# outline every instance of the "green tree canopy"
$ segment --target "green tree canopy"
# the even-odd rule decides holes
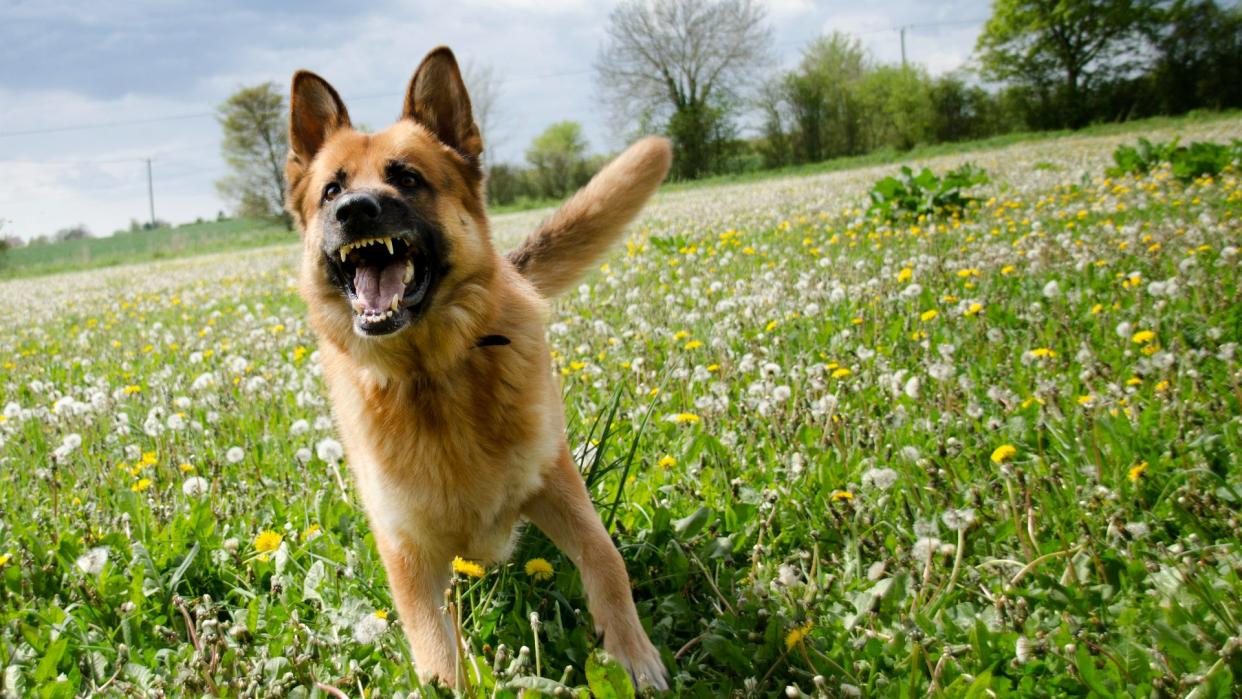
[[[577,187],[583,177],[587,144],[580,124],[574,121],[562,121],[553,124],[533,140],[526,152],[526,157],[534,171],[544,197],[562,197]]]
[[[1090,113],[1084,103],[1089,92],[1098,80],[1130,67],[1130,59],[1137,56],[1143,29],[1153,16],[1154,0],[994,0],[991,16],[978,40],[976,48],[985,77],[1024,85],[1043,99],[1054,102],[1063,126],[1082,127]]]
[[[218,119],[223,131],[222,155],[232,172],[215,183],[222,196],[233,203],[236,213],[243,216],[284,217],[289,222],[283,207],[285,192],[284,164],[288,149],[285,96],[274,82],[239,89],[218,108]]]

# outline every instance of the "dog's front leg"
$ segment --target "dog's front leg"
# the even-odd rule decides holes
[[[402,625],[410,645],[420,680],[427,681],[437,679],[451,688],[457,685],[457,650],[448,617],[443,608],[445,591],[449,582],[450,560],[436,560],[407,542],[380,536],[376,534],[376,542],[387,573],[389,583]]]
[[[563,446],[557,462],[545,480],[543,489],[524,505],[522,513],[574,561],[580,572],[588,598],[589,609],[597,631],[603,633],[605,650],[627,668],[637,684],[667,689],[666,672],[658,652],[648,638],[637,615],[624,562],[609,536],[591,502],[583,481],[572,460],[567,446]]]

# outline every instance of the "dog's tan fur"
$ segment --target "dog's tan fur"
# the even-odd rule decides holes
[[[335,417],[420,675],[454,685],[458,679],[457,649],[442,604],[454,556],[493,561],[508,555],[517,525],[526,518],[542,530],[579,566],[596,629],[603,633],[604,647],[644,683],[665,687],[665,670],[636,613],[624,564],[594,509],[565,441],[563,412],[544,334],[546,298],[576,281],[614,241],[668,172],[671,150],[664,139],[645,138],[620,155],[506,259],[493,249],[485,212],[479,156],[483,147],[454,58],[446,48],[431,52],[411,79],[402,120],[373,136],[353,130],[343,102],[324,80],[304,71],[294,76],[291,101],[288,207],[304,237],[300,289],[308,305]],[[348,174],[348,188],[392,193],[382,174],[386,163],[396,159],[421,172],[433,193],[420,195],[410,204],[443,228],[451,265],[421,318],[394,334],[376,337],[355,334],[351,309],[341,291],[328,282],[322,244],[321,190],[339,171]],[[508,345],[477,347],[478,339],[493,334],[511,339]]]

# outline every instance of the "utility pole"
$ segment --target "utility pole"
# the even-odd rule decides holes
[[[903,69],[907,67],[907,62],[906,43],[905,39],[906,35],[907,25],[904,25],[899,28],[901,49],[901,60]]]
[[[146,158],[148,185],[149,211],[150,217],[150,225],[153,231],[156,226],[156,222],[154,208],[153,187],[152,168],[152,162],[151,158]]]

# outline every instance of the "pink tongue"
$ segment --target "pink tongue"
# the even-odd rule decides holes
[[[354,283],[358,299],[364,303],[364,312],[372,314],[382,313],[391,309],[393,295],[403,295],[404,287],[402,280],[405,266],[403,261],[397,261],[382,268],[371,266],[361,266],[356,269]]]

